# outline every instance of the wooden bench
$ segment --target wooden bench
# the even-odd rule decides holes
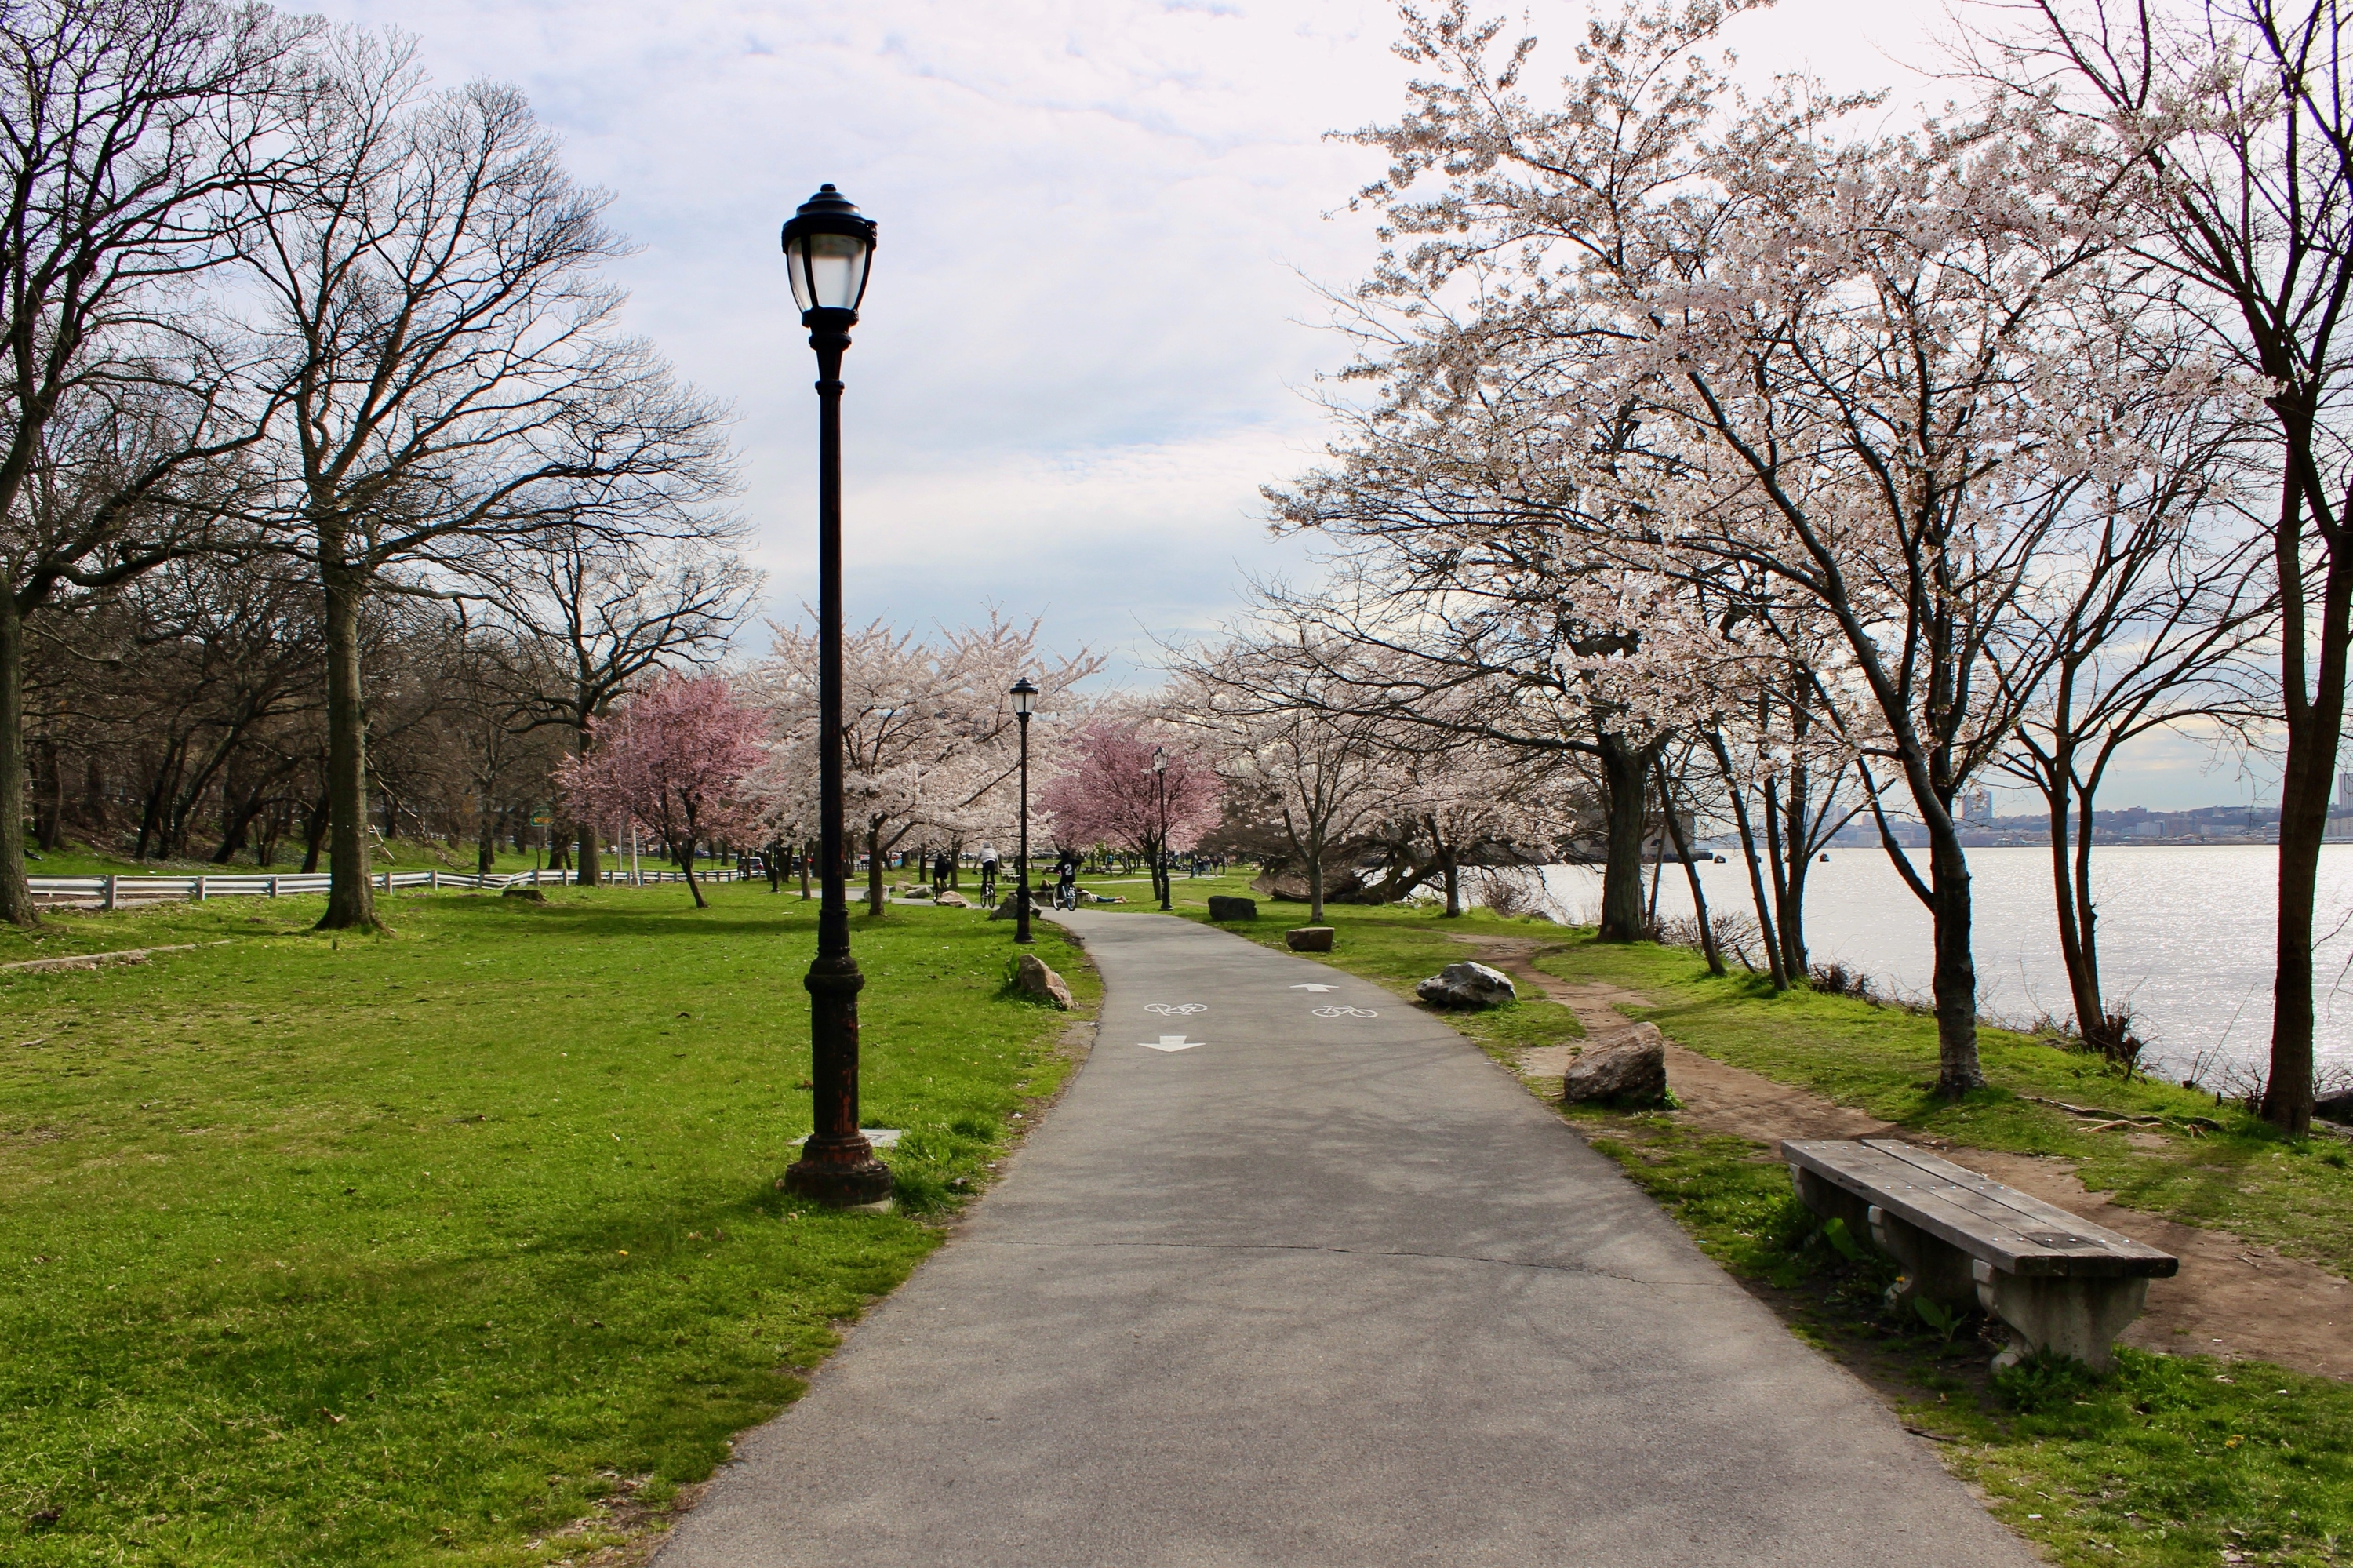
[[[1841,1219],[1905,1266],[1906,1273],[1890,1295],[1895,1305],[1924,1297],[1955,1311],[1978,1306],[2010,1328],[2013,1342],[1995,1361],[2000,1368],[2044,1349],[2078,1358],[2096,1370],[2110,1366],[2115,1337],[2142,1313],[2149,1278],[2176,1275],[2179,1262],[2170,1255],[1896,1139],[1785,1140],[1780,1147],[1799,1198],[1818,1215]]]

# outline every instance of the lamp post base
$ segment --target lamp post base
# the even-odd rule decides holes
[[[893,1181],[889,1168],[873,1155],[870,1147],[861,1158],[828,1159],[806,1153],[786,1171],[783,1184],[790,1193],[829,1207],[860,1210],[887,1203],[893,1192]]]

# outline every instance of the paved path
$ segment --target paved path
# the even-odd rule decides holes
[[[659,1559],[659,1568],[1080,1568],[1434,1564],[2024,1568],[2034,1561],[1858,1383],[1799,1342],[1696,1251],[1654,1205],[1494,1066],[1435,1020],[1345,974],[1168,916],[1085,913],[1058,917],[1083,938],[1106,980],[1103,1024],[1091,1061],[963,1232],[868,1317],[800,1403],[750,1437]],[[1178,1032],[1198,1049],[1143,1049]]]

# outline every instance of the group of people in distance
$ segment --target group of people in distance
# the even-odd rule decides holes
[[[738,871],[747,877],[765,873],[773,891],[780,889],[785,880],[801,872],[801,855],[780,842],[772,842],[758,855],[740,856]],[[1084,860],[1078,849],[1065,848],[1057,855],[1051,902],[1056,908],[1075,909],[1079,902],[1078,878]],[[997,896],[1000,860],[993,843],[985,841],[979,847],[980,900],[986,906]],[[943,850],[933,858],[929,869],[934,896],[947,891],[959,865],[955,854]],[[1187,868],[1194,876],[1223,870],[1223,862],[1194,855]]]

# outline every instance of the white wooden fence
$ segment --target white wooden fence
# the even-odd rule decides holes
[[[36,899],[114,909],[128,904],[174,900],[200,901],[216,897],[318,895],[330,891],[330,874],[253,874],[150,876],[106,875],[27,878]],[[400,888],[501,890],[512,886],[558,885],[577,882],[577,874],[565,869],[479,875],[441,870],[373,873],[373,885],[388,893]],[[601,881],[607,886],[684,882],[682,871],[607,872]],[[705,882],[738,881],[738,873],[731,866],[696,873]]]

